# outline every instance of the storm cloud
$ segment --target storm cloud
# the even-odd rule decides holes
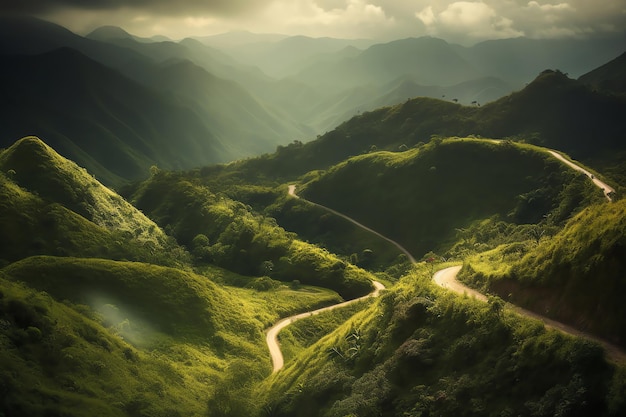
[[[524,36],[535,38],[551,38],[605,36],[624,32],[626,28],[626,0],[477,0],[438,0],[178,0],[3,0],[0,10],[27,13],[51,20],[78,32],[87,32],[101,25],[118,25],[137,35],[146,36],[161,34],[175,38],[213,34],[233,30],[357,38],[389,39],[413,36],[432,35],[453,42],[468,44],[483,40]]]

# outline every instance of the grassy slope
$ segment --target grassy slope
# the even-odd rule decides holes
[[[177,262],[175,255],[180,252],[175,243],[169,241],[157,225],[119,196],[100,184],[83,169],[59,155],[37,138],[29,137],[21,140],[0,154],[0,228],[3,236],[1,257],[6,262],[38,254],[63,255],[139,260],[157,263],[173,264]],[[161,251],[166,247],[170,248],[168,252]]]
[[[557,222],[565,218],[586,199],[602,198],[591,186],[581,186],[577,175],[543,152],[531,147],[522,147],[505,142],[498,144],[482,140],[447,140],[440,143],[434,142],[421,148],[398,153],[380,152],[353,158],[339,164],[306,184],[301,193],[304,197],[347,214],[378,231],[397,240],[418,257],[431,250],[446,250],[454,240],[456,229],[466,227],[476,220],[498,215],[503,220],[514,223],[538,223],[551,212]],[[559,199],[565,195],[570,197],[567,201]]]
[[[100,258],[129,259],[175,265],[189,270],[191,257],[150,220],[120,197],[98,183],[81,168],[60,156],[37,138],[25,138],[0,155],[0,224],[4,270],[0,270],[0,332],[2,375],[0,410],[7,415],[146,415],[203,415],[232,408],[245,396],[251,382],[262,378],[270,372],[270,363],[264,343],[263,329],[283,316],[338,302],[341,298],[333,291],[302,286],[298,290],[281,287],[258,290],[218,286],[214,282],[239,283],[251,280],[213,266],[202,267],[203,277],[183,270],[137,262],[116,261]],[[29,257],[38,254],[61,255],[65,257],[42,256]]]
[[[11,177],[17,184],[31,192],[36,193],[45,200],[55,201],[100,226],[123,233],[130,233],[142,242],[150,242],[157,247],[165,242],[165,235],[153,222],[119,196],[98,182],[84,169],[60,155],[38,138],[34,137],[24,137],[0,154],[0,169],[6,173],[12,171]]]
[[[133,198],[135,204],[154,219],[201,259],[212,262],[245,275],[256,276],[266,275],[284,281],[298,280],[305,284],[323,286],[338,291],[343,297],[351,298],[368,293],[371,289],[370,276],[364,271],[311,244],[298,240],[293,233],[289,233],[277,225],[273,219],[256,214],[243,204],[212,193],[209,189],[183,174],[160,173],[141,185]],[[205,243],[199,247],[196,238],[199,234],[205,236]]]
[[[546,330],[537,322],[518,318],[494,303],[486,304],[448,294],[431,283],[430,267],[420,266],[417,271],[406,277],[371,307],[353,318],[304,352],[289,367],[265,382],[267,408],[276,416],[410,416],[506,415],[537,416],[568,415],[622,415],[626,406],[620,391],[625,385],[624,373],[606,364],[600,348],[588,342]]]
[[[297,290],[283,289],[261,292],[217,286],[211,281],[229,272],[216,269],[202,276],[176,269],[135,262],[118,262],[101,259],[33,257],[11,264],[0,271],[0,333],[3,395],[0,410],[11,415],[48,415],[55,412],[70,416],[92,415],[97,409],[99,415],[207,415],[232,406],[242,394],[242,387],[269,374],[270,364],[264,341],[263,329],[280,317],[335,302],[340,298],[333,292],[308,288]],[[230,368],[246,370],[237,382],[228,379],[233,375]],[[206,408],[210,401],[216,409]]]
[[[212,388],[219,379],[224,368],[234,356],[258,363],[255,372],[264,372],[268,365],[264,350],[261,326],[238,308],[234,298],[205,278],[176,270],[144,264],[91,259],[35,257],[12,264],[2,271],[3,341],[3,362],[12,364],[5,370],[9,378],[4,380],[8,393],[2,408],[11,415],[21,410],[30,415],[43,415],[46,409],[73,415],[93,415],[92,401],[107,415],[149,413],[183,415],[202,415]],[[16,378],[26,368],[27,379]],[[40,378],[39,384],[27,383]]]
[[[626,290],[626,239],[626,200],[619,200],[613,203],[590,206],[571,219],[560,232],[551,238],[515,246],[505,245],[487,254],[468,260],[469,267],[465,273],[468,282],[484,286],[511,301],[565,322],[572,323],[575,327],[592,332],[621,345],[626,344],[626,334],[623,324],[626,320],[626,309],[623,302],[623,295]]]

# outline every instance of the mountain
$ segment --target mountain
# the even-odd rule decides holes
[[[2,256],[5,261],[14,261],[29,255],[38,254],[84,256],[106,256],[116,259],[127,258],[157,261],[149,252],[162,251],[166,245],[166,236],[157,225],[115,193],[98,182],[82,168],[61,156],[38,138],[27,137],[18,141],[0,154],[0,172],[5,173],[0,182],[0,187],[4,198],[1,212],[2,246]],[[124,241],[124,246],[117,243]],[[165,263],[167,256],[162,258]]]
[[[539,144],[564,151],[578,159],[590,158],[604,153],[609,150],[617,151],[625,149],[621,138],[626,127],[620,115],[626,110],[626,99],[594,91],[577,81],[569,78],[562,72],[546,70],[521,91],[500,99],[482,107],[479,112],[481,128],[477,131],[485,136],[496,137],[523,135],[530,137],[536,132],[538,136],[536,140]]]
[[[583,83],[608,92],[626,93],[626,52],[618,57],[603,65],[579,77],[579,81]]]
[[[97,28],[85,36],[85,38],[106,42],[110,42],[125,39],[131,39],[138,42],[149,43],[163,42],[172,41],[165,37],[159,36],[148,38],[144,38],[132,35],[121,28],[116,26],[103,26],[98,28]]]
[[[311,63],[319,61],[321,57],[328,57],[337,54],[341,56],[352,49],[345,48],[365,48],[373,44],[373,41],[361,39],[314,38],[303,36],[291,36],[274,42],[256,43],[230,48],[224,50],[240,61],[250,65],[255,65],[272,77],[279,79],[296,74]]]
[[[546,70],[522,90],[481,106],[464,106],[450,101],[423,97],[406,100],[400,104],[362,113],[341,124],[335,129],[321,136],[318,140],[302,144],[294,143],[282,148],[274,155],[249,161],[236,169],[272,172],[277,178],[294,177],[315,169],[325,169],[351,156],[362,154],[372,149],[396,151],[403,146],[410,147],[429,142],[433,136],[456,136],[463,137],[471,135],[524,141],[561,150],[582,161],[592,161],[604,167],[616,167],[624,161],[622,139],[626,131],[626,124],[621,116],[626,110],[626,100],[622,97],[595,91],[557,71]],[[621,174],[616,170],[614,178],[621,178]]]
[[[455,52],[451,46],[443,40],[426,37],[405,39],[382,44],[373,45],[354,58],[347,58],[337,62],[315,64],[295,75],[296,79],[309,84],[331,89],[339,87],[343,88],[372,83],[385,83],[406,75],[413,75],[418,82],[427,85],[450,85],[476,78],[482,75]]]
[[[367,109],[376,109],[401,103],[415,97],[430,97],[457,102],[469,106],[478,106],[482,103],[493,101],[507,94],[512,89],[511,85],[497,78],[489,77],[472,80],[446,87],[436,86],[427,86],[416,83],[414,76],[405,76],[381,86],[358,87],[338,94],[323,102],[312,110],[310,114],[315,114],[314,125],[325,126],[336,126]]]
[[[271,90],[271,84],[261,77],[248,76],[245,68],[234,69],[232,63],[217,51],[211,56],[208,47],[191,40],[179,44],[171,42],[141,43],[126,35],[113,41],[102,42],[80,37],[53,25],[30,18],[22,23],[32,31],[17,44],[6,44],[4,60],[8,72],[17,74],[8,90],[9,98],[14,93],[17,106],[7,110],[18,116],[3,131],[5,139],[32,134],[50,138],[51,143],[63,153],[79,161],[109,183],[118,183],[141,176],[150,165],[157,164],[165,168],[180,168],[227,161],[273,150],[276,145],[311,134],[309,129],[278,109],[251,94],[235,81],[222,79],[184,62],[193,59],[222,73],[243,74],[234,78],[249,78],[250,82],[266,85],[265,91]],[[116,143],[112,148],[130,148],[130,155],[119,152],[106,161],[87,161],[97,153],[94,149],[71,150],[66,138],[89,137],[88,132]],[[52,95],[46,85],[70,91],[76,94],[67,105],[81,107],[71,114],[64,114],[64,107],[52,102]],[[70,45],[93,59],[87,66],[80,57],[48,49],[58,45]],[[21,120],[27,114],[22,105],[35,110],[34,118],[47,118],[46,127],[32,123],[26,127],[20,127]],[[18,35],[24,30],[19,24],[21,20],[6,19],[7,28],[16,27]],[[87,74],[70,77],[63,73],[63,66]],[[34,63],[41,59],[45,64],[31,66],[26,72],[19,69],[30,59]],[[54,71],[39,75],[36,69],[44,66],[54,67]],[[150,151],[136,149],[137,135]],[[13,55],[19,51],[24,54],[37,54],[42,51],[40,58]],[[41,90],[41,103],[31,103]],[[165,137],[178,139],[178,144],[167,143]],[[97,73],[104,78],[101,84],[91,72]],[[105,27],[104,32],[114,32],[120,34],[118,30]],[[55,91],[55,97],[65,97],[60,91]],[[105,159],[108,152],[103,152],[98,158]],[[77,85],[81,78],[84,84]]]
[[[545,153],[527,148],[475,139],[437,142],[402,152],[378,152],[351,158],[318,175],[304,185],[300,194],[305,198],[335,209],[399,242],[418,259],[431,250],[440,253],[448,249],[449,242],[454,240],[455,231],[469,226],[472,222],[497,215],[514,224],[538,223],[544,216],[553,216],[554,220],[567,218],[574,208],[561,212],[559,206],[561,190],[569,188],[577,175]],[[602,194],[590,186],[580,193],[596,193],[596,199],[601,201]],[[423,204],[424,199],[428,199],[428,204]]]
[[[232,31],[215,35],[199,37],[195,38],[208,45],[220,48],[229,48],[243,45],[269,43],[277,42],[288,37],[288,35],[281,34],[261,33],[254,33],[247,31]]]
[[[517,38],[485,41],[470,47],[454,46],[455,50],[465,59],[485,74],[501,78],[519,88],[533,79],[537,73],[547,68],[564,72],[575,78],[605,63],[623,51],[626,40],[622,35],[611,38],[606,38],[582,40],[576,39],[539,39]]]
[[[66,48],[35,56],[0,56],[5,76],[1,82],[5,97],[0,105],[4,114],[8,116],[2,127],[4,139],[32,134],[43,137],[63,154],[80,162],[106,182],[113,183],[145,176],[152,164],[173,168],[189,167],[227,160],[233,157],[199,117],[187,106],[135,82],[71,49]]]

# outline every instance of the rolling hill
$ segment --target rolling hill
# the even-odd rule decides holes
[[[294,178],[316,169],[325,169],[349,157],[366,153],[373,149],[395,151],[429,142],[432,137],[473,136],[528,142],[563,151],[584,162],[590,162],[618,182],[623,176],[619,167],[624,160],[622,139],[626,133],[626,124],[622,116],[626,111],[626,100],[622,97],[593,90],[557,71],[546,70],[524,89],[482,106],[463,106],[453,102],[423,97],[407,100],[402,103],[357,115],[314,141],[306,143],[293,142],[276,153],[229,166],[231,170],[241,170],[248,179],[254,171],[277,178]]]
[[[562,207],[563,196],[577,188],[577,175],[546,154],[539,151],[504,143],[493,143],[477,140],[449,140],[402,152],[378,152],[349,159],[335,166],[306,183],[301,193],[306,198],[344,213],[401,243],[418,259],[431,250],[440,253],[446,250],[446,243],[454,241],[456,230],[465,228],[474,222],[496,216],[505,221],[517,224],[538,223],[547,216],[552,216],[555,222],[567,218],[576,207]],[[578,201],[595,192],[595,200],[601,200],[601,195],[590,185],[574,192]]]
[[[524,89],[487,104],[464,106],[451,100],[506,86],[504,78],[479,78],[485,69],[458,47],[436,39],[409,39],[369,48],[327,51],[340,45],[334,40],[284,39],[276,50],[273,35],[258,52],[278,55],[311,42],[319,46],[323,62],[302,72],[309,80],[274,80],[192,40],[180,42],[136,38],[115,28],[103,28],[85,39],[50,24],[1,20],[0,37],[4,125],[14,137],[43,130],[42,140],[30,135],[0,150],[0,415],[59,416],[348,416],[616,416],[626,415],[626,364],[612,361],[597,343],[551,330],[538,321],[516,315],[505,301],[523,304],[624,345],[624,233],[626,209],[622,195],[626,103],[622,95],[600,91],[597,82],[619,78],[614,62],[593,76],[589,86],[553,69],[544,71]],[[387,286],[379,298],[359,301],[348,311],[308,316],[280,338],[287,350],[285,368],[272,375],[264,331],[279,319],[369,293],[374,278]],[[464,262],[467,281],[496,293],[485,303],[452,293],[432,283],[434,270]],[[533,144],[558,148],[593,164],[595,176],[608,173],[618,192],[609,203],[589,179]],[[298,139],[315,114],[319,123],[333,123],[332,115],[398,99],[402,103],[361,113],[308,144]],[[391,245],[309,200],[342,212],[402,243],[421,261],[410,262]],[[333,91],[336,104],[321,90],[321,75],[336,71],[355,78],[351,90]],[[257,153],[283,135],[294,141],[270,154],[226,164],[204,166],[246,151]],[[478,47],[487,66],[501,47],[531,53],[533,42],[514,40]],[[95,179],[91,170],[111,184],[149,176],[123,187],[127,201]],[[422,76],[461,81],[441,88],[424,82]],[[403,97],[406,92],[446,95],[447,100]],[[555,60],[566,63],[578,42],[570,43]],[[292,70],[310,58],[304,52],[293,56]],[[228,81],[207,68],[223,71],[234,68]],[[520,74],[535,65],[530,58],[519,66]],[[243,86],[235,78],[252,73],[249,85]],[[295,183],[301,199],[286,194]],[[14,29],[19,41],[6,42]],[[543,45],[540,55],[555,50]]]

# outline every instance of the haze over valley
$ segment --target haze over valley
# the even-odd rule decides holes
[[[626,6],[625,2],[451,1],[356,0],[174,1],[91,2],[29,0],[0,6],[0,416],[359,416],[626,416],[626,219]]]

